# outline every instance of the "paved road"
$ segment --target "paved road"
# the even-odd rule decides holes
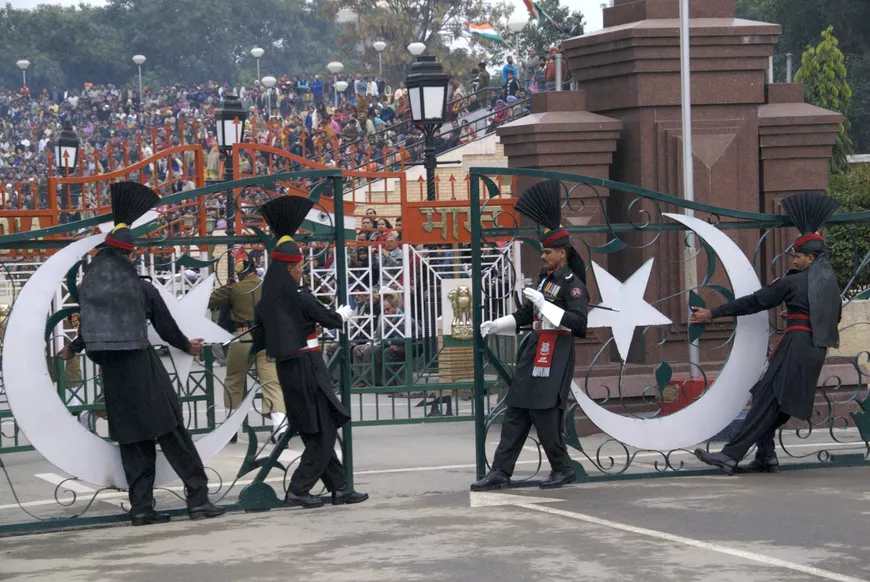
[[[715,475],[589,483],[547,492],[532,488],[513,489],[495,494],[468,494],[467,483],[473,478],[471,426],[467,424],[436,424],[411,427],[370,427],[356,430],[357,486],[373,494],[372,500],[359,506],[308,510],[290,509],[258,514],[233,513],[222,519],[193,523],[181,518],[168,525],[143,528],[120,527],[0,539],[0,579],[54,581],[167,581],[279,580],[316,576],[325,581],[430,580],[521,581],[525,580],[752,581],[870,580],[870,467],[790,471],[776,475],[727,477]],[[39,479],[25,479],[25,471],[48,471],[35,459],[18,458],[10,470],[35,488]],[[218,470],[229,470],[243,450],[240,445],[224,453]],[[521,468],[535,466],[535,452],[525,451]],[[163,507],[179,506],[174,498],[164,495],[159,500]],[[118,512],[117,507],[100,501],[97,512]],[[56,505],[32,506],[34,510],[56,514]],[[29,501],[37,500],[39,491],[27,490]],[[2,521],[13,516],[8,509],[0,511]]]

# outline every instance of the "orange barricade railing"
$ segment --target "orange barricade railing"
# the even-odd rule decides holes
[[[166,192],[179,180],[192,183],[196,188],[205,187],[204,156],[203,149],[198,145],[180,145],[164,149],[147,158],[130,165],[106,173],[86,176],[82,175],[49,175],[47,185],[47,208],[58,221],[63,215],[72,215],[86,213],[99,214],[110,210],[109,185],[114,182],[122,180],[131,180],[146,183],[157,191]],[[184,207],[196,206],[198,229],[200,235],[206,235],[206,217],[204,200],[201,196],[196,202]],[[165,164],[165,175],[161,180],[161,163]]]

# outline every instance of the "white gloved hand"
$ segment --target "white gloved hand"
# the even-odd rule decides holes
[[[539,291],[533,288],[528,287],[523,289],[523,293],[524,297],[528,299],[536,307],[540,307],[545,301],[544,295]]]
[[[507,315],[494,320],[482,322],[480,329],[481,336],[485,338],[487,335],[494,334],[505,334],[514,335],[516,332],[516,321],[513,315]]]
[[[351,317],[354,313],[353,308],[348,305],[342,305],[336,309],[336,313],[342,318],[343,322],[347,322]]]

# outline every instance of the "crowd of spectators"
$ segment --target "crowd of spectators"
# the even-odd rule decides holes
[[[246,141],[265,144],[330,167],[372,171],[401,169],[405,164],[423,159],[422,133],[410,122],[405,88],[374,77],[346,76],[347,88],[342,92],[336,91],[331,78],[311,77],[281,76],[271,91],[255,82],[253,87],[233,87],[215,82],[193,85],[145,86],[141,101],[136,88],[86,83],[82,88],[66,90],[0,90],[0,208],[35,208],[47,206],[47,176],[56,170],[50,164],[54,143],[65,126],[73,128],[81,143],[78,167],[73,173],[87,175],[107,173],[152,156],[155,152],[183,144],[198,144],[204,148],[206,180],[222,179],[224,159],[216,143],[214,115],[224,94],[236,92],[248,114]],[[454,121],[479,108],[492,109],[487,117],[475,123],[451,123],[436,139],[436,151],[443,151],[468,142],[511,119],[523,94],[540,88],[535,72],[526,66],[519,67],[509,58],[499,73],[491,76],[483,62],[466,83],[455,77],[448,88],[448,120]],[[192,151],[146,165],[130,179],[145,179],[167,193],[194,188],[195,160]],[[68,187],[56,193],[66,221],[81,218],[81,209],[105,207],[108,189]],[[270,158],[265,155],[242,157],[240,177],[269,171],[300,168],[298,163]],[[385,224],[371,224],[369,236],[378,239],[394,229],[388,217]],[[543,60],[542,70],[550,66]]]

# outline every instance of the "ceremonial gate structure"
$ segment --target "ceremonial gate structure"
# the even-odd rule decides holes
[[[780,27],[734,19],[734,0],[693,0],[692,51],[696,202],[682,199],[676,1],[618,0],[605,11],[605,30],[563,42],[563,52],[578,90],[535,94],[530,112],[496,129],[510,167],[471,167],[466,188],[452,177],[434,200],[426,200],[420,184],[407,185],[402,152],[380,152],[383,172],[376,165],[342,171],[264,144],[238,144],[226,158],[232,181],[208,182],[222,175],[197,144],[172,147],[131,163],[125,150],[123,166],[100,176],[50,175],[45,193],[34,184],[27,196],[0,194],[0,301],[14,311],[30,278],[52,256],[108,221],[108,184],[121,179],[141,180],[164,192],[156,219],[136,229],[150,239],[139,269],[170,297],[190,305],[207,297],[211,284],[225,284],[239,246],[268,252],[273,244],[255,209],[280,193],[313,198],[316,204],[305,227],[307,285],[326,305],[352,304],[356,312],[345,332],[321,335],[322,350],[353,419],[342,431],[343,462],[352,484],[354,426],[459,421],[474,422],[477,474],[484,475],[510,381],[519,337],[479,337],[480,322],[513,312],[537,268],[537,231],[520,221],[513,209],[514,194],[543,179],[562,182],[566,223],[587,264],[591,302],[609,308],[584,339],[577,340],[573,396],[563,427],[581,480],[688,474],[682,459],[690,445],[709,446],[735,428],[747,389],[762,371],[769,334],[775,339],[782,325],[777,317],[688,326],[688,306],[716,305],[783,275],[791,229],[780,208],[782,198],[797,190],[826,190],[830,152],[842,116],[805,103],[799,85],[770,83],[765,69]],[[778,443],[792,461],[786,467],[865,464],[870,450],[870,342],[870,291],[858,284],[870,261],[865,252],[849,253],[853,274],[843,281],[842,347],[831,351],[818,388],[814,417],[782,427]],[[71,416],[92,413],[86,426],[21,426],[8,403],[28,399],[28,386],[0,384],[0,456],[30,450],[35,431],[81,430],[107,440],[98,373],[84,357],[73,371],[54,357],[71,335],[82,256],[56,280],[51,302],[27,314],[43,335],[31,358],[33,378],[52,388]],[[190,371],[170,352],[165,355],[191,430],[209,439],[234,420],[223,406],[219,351],[208,349]],[[219,482],[215,497],[223,501],[243,477],[256,473],[233,507],[266,510],[278,501],[266,479],[275,468],[286,476],[295,463],[279,460],[292,430],[270,451],[259,395],[244,422],[249,447],[232,483]],[[71,473],[55,490],[61,513],[22,524],[0,524],[0,533],[122,520],[86,515],[99,491],[80,502],[74,494],[78,475]],[[355,241],[350,235],[366,207],[403,220],[401,240]],[[870,212],[835,214],[828,228],[841,244],[858,249]],[[657,311],[668,324],[649,323],[635,313],[640,309]],[[5,463],[0,469],[25,513]],[[700,357],[689,357],[688,343],[699,345]],[[227,220],[227,230],[217,229],[218,216]],[[541,463],[524,478],[533,482]],[[0,314],[4,332],[10,312]],[[248,388],[258,386],[253,369]]]
[[[679,249],[685,243],[685,226],[664,216],[691,211],[724,233],[753,233],[756,242],[745,252],[758,271],[781,272],[784,256],[781,231],[789,227],[784,216],[731,210],[686,201],[625,183],[565,173],[523,169],[472,168],[469,231],[470,247],[430,248],[397,242],[391,252],[372,244],[355,245],[344,240],[343,204],[330,213],[320,204],[317,211],[330,217],[332,228],[307,236],[308,282],[313,293],[329,304],[350,302],[357,310],[346,334],[322,336],[325,352],[354,420],[342,432],[347,473],[352,474],[353,425],[475,420],[478,473],[487,469],[486,442],[504,407],[500,405],[510,380],[517,338],[490,338],[484,343],[476,332],[481,321],[515,310],[519,290],[530,281],[523,274],[522,247],[534,249],[537,231],[520,223],[512,212],[499,223],[480,219],[506,200],[493,176],[501,175],[502,181],[557,179],[564,184],[566,214],[583,219],[568,228],[583,245],[581,252],[590,268],[590,293],[596,301],[599,272],[592,269],[593,261],[613,271],[620,263],[630,273],[646,251],[662,246]],[[578,342],[575,401],[565,419],[566,440],[604,477],[637,476],[637,459],[653,455],[654,475],[675,474],[684,468],[678,450],[647,449],[612,438],[590,450],[582,446],[585,435],[595,432],[592,405],[618,417],[654,422],[680,410],[690,410],[705,397],[735,341],[734,329],[723,323],[703,329],[686,328],[681,316],[687,300],[698,306],[734,295],[717,254],[724,252],[702,240],[690,261],[697,263],[699,285],[691,289],[666,287],[651,303],[671,317],[672,325],[637,329],[628,361],[621,360],[606,329]],[[782,428],[798,435],[807,446],[785,447],[787,455],[829,464],[862,464],[868,451],[868,353],[865,345],[856,345],[850,334],[869,324],[851,311],[865,300],[868,290],[845,288],[844,346],[830,357],[812,421]],[[221,249],[233,244],[271,246],[271,238],[256,229],[244,236],[168,237],[163,217],[139,228],[152,237],[140,270],[170,294],[181,296],[209,282],[208,273],[220,273]],[[310,170],[237,180],[164,197],[161,206],[170,208],[253,186],[272,192],[281,184],[302,184],[315,200],[344,193],[344,178],[338,170]],[[226,419],[212,352],[208,351],[183,384],[170,361],[190,429],[208,434]],[[68,385],[66,371],[51,358],[58,394],[72,415],[101,409],[99,379],[85,359],[76,385]],[[67,245],[71,235],[92,229],[107,219],[103,216],[0,238],[0,248],[52,249]],[[44,324],[49,354],[63,346],[63,321],[75,311],[75,285],[81,269],[76,264],[61,284]],[[258,413],[248,416],[249,453],[239,470],[239,478],[258,468],[257,486],[273,469],[290,470],[278,461],[279,446],[268,459],[255,434],[265,428]],[[1,410],[3,454],[29,449],[28,444],[9,410]],[[14,299],[39,263],[18,261],[4,263],[5,282]],[[612,201],[618,195],[635,216],[629,223],[608,219],[608,207],[595,193],[606,188]],[[470,333],[461,334],[462,306],[445,301],[451,290],[464,288],[471,292]],[[834,215],[830,227],[847,231],[868,224],[870,212]],[[689,338],[700,341],[703,358],[697,365],[687,361],[685,345]],[[254,508],[265,503],[255,486],[241,503]],[[688,264],[678,253],[664,269]],[[221,484],[219,495],[226,495],[234,484]],[[652,271],[654,281],[665,275],[658,267]],[[866,258],[856,265],[856,274],[868,265]],[[597,478],[578,468],[584,478]]]
[[[689,306],[713,306],[734,298],[739,282],[733,263],[742,261],[761,278],[781,276],[787,269],[789,219],[781,214],[746,212],[689,201],[621,182],[561,172],[516,168],[471,168],[472,266],[474,330],[478,330],[482,321],[498,316],[488,307],[494,292],[486,287],[480,253],[491,240],[507,238],[535,247],[540,233],[535,227],[487,228],[477,220],[488,199],[500,195],[494,176],[521,178],[527,183],[550,179],[562,182],[564,199],[563,210],[587,267],[591,304],[618,305],[608,271],[630,274],[653,262],[649,287],[632,300],[638,303],[647,302],[671,319],[668,325],[643,325],[624,321],[634,316],[629,302],[622,305],[609,326],[614,330],[590,329],[586,339],[576,340],[577,358],[573,389],[574,401],[566,412],[564,429],[568,443],[593,469],[591,475],[577,462],[578,480],[634,476],[639,457],[659,475],[679,473],[685,466],[680,457],[701,439],[708,449],[714,441],[725,440],[741,417],[736,414],[723,418],[718,410],[701,410],[717,385],[720,392],[734,368],[758,366],[748,379],[729,388],[743,390],[742,408],[752,384],[760,377],[768,343],[763,334],[761,350],[752,355],[739,344],[748,338],[730,323],[687,326]],[[870,354],[867,339],[869,289],[855,288],[852,284],[870,262],[870,255],[856,257],[853,274],[843,289],[844,311],[841,348],[831,351],[819,385],[814,416],[807,422],[793,420],[778,431],[778,442],[788,457],[824,464],[864,464],[870,451]],[[482,406],[491,395],[486,378],[494,374],[510,385],[512,369],[493,347],[495,340],[475,334],[475,407],[477,470],[479,478],[487,472],[493,425],[498,423],[505,406]],[[870,211],[835,215],[828,225],[844,239],[870,221]],[[629,325],[630,352],[624,358],[617,346],[616,320]],[[680,435],[697,434],[691,429],[708,430],[704,438],[688,440],[672,448],[656,448],[655,442],[680,442]],[[583,446],[583,436],[601,429],[610,436],[591,450]],[[699,342],[701,361],[689,361],[688,342]],[[681,284],[686,270],[696,270],[698,283],[687,287]],[[626,222],[610,220],[613,208],[628,209]],[[775,341],[784,324],[776,316],[769,330]],[[716,244],[706,238],[718,231],[729,234]],[[783,434],[797,435],[800,445],[787,444]],[[508,291],[514,297],[522,285]],[[695,245],[693,253],[680,252]]]

